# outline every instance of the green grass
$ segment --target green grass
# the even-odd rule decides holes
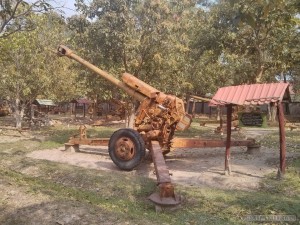
[[[288,162],[288,165],[287,172],[282,180],[279,181],[276,176],[276,174],[270,174],[262,181],[261,185],[263,190],[265,190],[273,194],[276,194],[285,193],[286,196],[294,197],[295,196],[300,196],[300,158],[296,158]]]
[[[61,146],[73,135],[79,132],[77,128],[58,127],[49,129],[42,129],[33,134],[38,138],[11,143],[2,143],[0,150],[0,180],[2,185],[7,184],[9,189],[20,188],[29,199],[39,194],[45,195],[58,202],[67,202],[87,208],[89,212],[97,212],[108,219],[116,218],[119,224],[143,224],[250,224],[243,219],[248,215],[295,215],[300,219],[300,158],[289,159],[287,171],[283,180],[276,180],[276,174],[270,174],[262,181],[260,190],[254,191],[222,190],[215,188],[204,188],[176,185],[176,193],[184,197],[180,208],[175,211],[166,210],[158,214],[155,212],[153,204],[148,201],[147,197],[156,190],[155,181],[129,173],[120,171],[110,172],[89,169],[43,160],[37,160],[25,157],[27,153],[35,150]],[[88,134],[97,137],[109,137],[115,128],[98,127],[88,130]],[[192,123],[192,130],[179,133],[184,137],[197,136],[201,133],[207,134],[209,129]],[[293,132],[287,132],[288,145],[295,146],[300,145],[299,133]],[[263,146],[274,146],[273,142],[278,141],[278,133],[274,132],[261,141]],[[26,218],[18,218],[16,224],[27,223]],[[33,175],[27,172],[31,168],[35,168],[35,174]],[[0,202],[0,208],[5,207],[9,202]],[[0,222],[4,222],[8,216],[0,218]],[[41,141],[39,136],[46,136],[45,140]],[[298,219],[294,224],[300,224]],[[296,152],[300,149],[293,148]]]
[[[78,128],[79,126],[66,127],[64,126],[56,126],[58,127],[53,127],[46,129],[45,128],[41,130],[37,131],[35,131],[36,135],[42,136],[46,136],[45,140],[41,144],[40,149],[45,149],[56,148],[61,146],[65,143],[68,142],[69,138],[75,136],[79,136],[80,133]],[[95,127],[93,128],[88,128],[87,131],[87,137],[90,138],[109,138],[112,134],[117,128],[107,127]]]
[[[286,130],[286,143],[287,151],[290,152],[300,152],[300,132],[299,130],[289,131],[291,130]],[[279,140],[279,131],[275,132],[273,132],[263,137],[260,142],[261,142],[262,146],[268,147],[271,148],[279,148],[280,143]]]
[[[0,176],[10,182],[11,186],[25,187],[29,189],[29,193],[33,194],[42,193],[60,200],[66,199],[85,204],[89,204],[92,208],[104,210],[108,213],[112,213],[123,220],[124,222],[130,220],[132,224],[220,224],[240,224],[244,223],[243,218],[248,215],[293,215],[300,216],[300,198],[297,192],[287,194],[287,190],[278,187],[290,184],[290,180],[275,181],[273,177],[266,178],[266,182],[270,181],[274,182],[273,189],[276,189],[276,193],[270,192],[269,188],[262,187],[260,191],[253,192],[239,191],[226,191],[213,188],[202,188],[186,187],[178,185],[176,187],[177,193],[181,194],[184,198],[181,208],[173,212],[167,211],[157,215],[154,210],[153,206],[145,198],[155,190],[155,184],[153,180],[120,172],[110,173],[102,171],[89,170],[61,164],[42,161],[37,163],[29,159],[25,159],[27,167],[34,165],[39,168],[39,172],[40,176],[34,177],[24,174],[18,169],[6,168],[0,167]],[[295,190],[299,191],[299,187],[294,186]],[[288,176],[293,175],[288,172]]]

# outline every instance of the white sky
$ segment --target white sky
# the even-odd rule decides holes
[[[72,15],[76,14],[76,10],[74,4],[75,4],[75,0],[49,0],[48,3],[49,3],[54,7],[59,7],[60,9],[61,10],[65,12],[66,17],[72,16]],[[32,3],[36,1],[37,0],[27,0],[28,3]]]
[[[63,11],[64,11],[66,16],[68,17],[72,15],[76,14],[76,10],[74,4],[75,4],[75,0],[52,0],[54,1],[49,1],[50,4],[54,7],[64,7],[60,9]]]

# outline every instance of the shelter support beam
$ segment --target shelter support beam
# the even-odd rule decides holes
[[[231,138],[231,123],[232,117],[231,119],[232,111],[232,105],[230,104],[226,106],[227,108],[227,139],[226,143],[225,160],[225,175],[230,175],[231,171],[230,166],[230,156]]]
[[[284,119],[283,106],[281,101],[279,101],[277,106],[279,122],[279,132],[280,150],[280,167],[278,171],[278,176],[279,178],[283,177],[285,173],[286,163],[286,145],[285,130]]]

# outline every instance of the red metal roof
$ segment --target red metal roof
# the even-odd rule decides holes
[[[216,94],[215,94],[210,102],[211,105],[223,105],[227,104],[242,105],[258,105],[267,104],[271,102],[276,102],[282,100],[287,88],[289,84],[287,83],[270,83],[266,84],[255,84],[247,85],[231,86],[219,88]]]

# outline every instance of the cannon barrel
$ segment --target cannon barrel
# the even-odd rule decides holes
[[[74,53],[67,47],[61,44],[58,48],[58,55],[61,56],[66,56],[76,61],[85,66],[94,72],[107,80],[116,86],[120,88],[135,99],[141,102],[147,97],[147,96],[140,93],[130,87],[105,71],[102,70],[94,65],[83,59]]]
[[[125,84],[129,86],[133,89],[146,96],[149,98],[153,99],[154,98],[158,101],[162,98],[166,98],[166,94],[163,93],[139,79],[132,75],[128,73],[124,73],[122,76],[122,79]]]

